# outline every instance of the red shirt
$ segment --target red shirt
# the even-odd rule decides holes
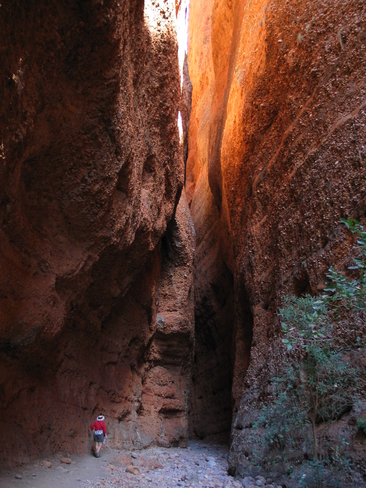
[[[106,428],[104,421],[95,421],[90,427],[92,431],[104,430],[103,431],[103,432],[106,437],[107,433]]]

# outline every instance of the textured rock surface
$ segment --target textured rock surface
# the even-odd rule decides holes
[[[188,65],[193,88],[190,126],[187,189],[197,235],[196,284],[196,313],[204,315],[205,304],[200,291],[206,298],[222,279],[215,272],[223,261],[233,277],[233,310],[225,316],[227,326],[233,329],[233,423],[230,463],[233,472],[240,463],[246,463],[244,444],[250,430],[254,403],[264,391],[269,371],[275,367],[279,350],[277,309],[284,294],[316,293],[321,288],[324,275],[330,264],[345,269],[349,261],[351,239],[340,222],[341,217],[366,218],[366,84],[364,75],[366,67],[366,12],[364,1],[315,2],[268,0],[214,0],[203,2],[191,0]],[[205,370],[196,371],[196,382],[205,381]],[[220,317],[213,325],[221,328],[223,323]],[[208,403],[215,404],[213,390]],[[197,423],[206,421],[201,412]],[[219,253],[219,265],[213,256]]]
[[[192,103],[189,131],[187,173],[186,188],[196,232],[195,303],[196,332],[195,353],[190,430],[192,434],[202,437],[216,435],[227,435],[230,430],[232,415],[232,397],[233,362],[235,357],[233,353],[233,342],[234,327],[240,329],[234,333],[240,334],[243,354],[237,359],[247,361],[245,338],[251,330],[251,315],[247,314],[247,323],[243,324],[242,317],[235,318],[233,279],[234,266],[231,242],[227,227],[228,223],[226,209],[220,207],[215,203],[209,180],[209,168],[211,149],[217,129],[220,108],[214,100],[216,86],[222,91],[226,86],[222,83],[229,59],[227,42],[230,44],[232,14],[228,20],[224,15],[218,19],[218,23],[222,22],[222,37],[216,41],[220,44],[217,52],[222,55],[216,71],[221,80],[215,81],[215,70],[212,46],[214,28],[211,23],[215,6],[213,1],[201,2],[192,1],[190,7],[189,38],[189,72],[193,86]],[[238,349],[240,341],[235,341]],[[222,92],[215,96],[222,96]]]
[[[90,420],[101,411],[105,413],[112,445],[185,444],[187,437],[188,382],[193,334],[193,231],[185,197],[179,200],[184,176],[177,121],[180,93],[173,2],[98,0],[90,2],[23,2],[19,0],[0,6],[0,62],[1,69],[0,146],[0,428],[4,435],[0,450],[0,463],[26,460],[41,450],[53,452],[63,447],[69,451],[87,451]]]

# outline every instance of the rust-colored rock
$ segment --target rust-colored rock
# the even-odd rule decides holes
[[[60,462],[64,464],[71,464],[71,462],[72,462],[70,458],[62,457],[61,459],[60,457]]]
[[[139,466],[146,469],[151,471],[159,469],[163,469],[164,466],[160,462],[157,457],[153,456],[152,457],[140,458],[139,462]]]
[[[249,435],[254,403],[264,391],[268,374],[277,362],[279,325],[275,313],[284,294],[316,293],[320,289],[324,275],[330,265],[343,266],[350,251],[350,238],[340,222],[341,217],[355,217],[364,221],[366,214],[366,103],[365,99],[366,45],[366,7],[363,1],[285,2],[278,0],[214,0],[203,2],[192,0],[190,10],[189,51],[188,56],[189,74],[193,87],[188,146],[187,191],[197,236],[196,283],[196,312],[204,316],[206,307],[212,317],[211,331],[223,330],[222,319],[215,320],[220,307],[212,308],[212,292],[223,281],[218,271],[224,264],[233,277],[233,312],[227,315],[228,328],[233,330],[232,376],[233,426],[230,462],[232,471],[244,460],[244,443]],[[197,416],[195,423],[202,426],[202,435],[211,433],[210,421],[197,407],[200,387],[193,395],[193,415]],[[197,345],[203,353],[207,347],[199,334],[208,333],[197,319]],[[196,383],[205,383],[205,358],[200,358],[204,366],[196,370]],[[214,377],[207,404],[215,404]],[[207,364],[212,360],[207,350]],[[207,415],[218,416],[211,409]]]
[[[105,415],[111,446],[177,445],[187,443],[187,418],[193,325],[193,231],[186,200],[180,197],[184,177],[182,152],[177,126],[180,92],[173,5],[168,2],[95,0],[84,5],[76,1],[41,1],[30,3],[18,1],[1,4],[0,26],[1,105],[0,114],[0,429],[4,435],[0,450],[0,464],[25,461],[43,451],[87,452],[90,447],[90,424],[101,411]]]
[[[124,453],[122,453],[113,458],[112,459],[110,462],[110,466],[112,470],[116,467],[123,466],[127,466],[131,464],[131,456],[128,455]]]
[[[126,472],[127,472],[131,474],[136,475],[140,474],[140,471],[138,467],[131,465],[130,465],[126,468]]]

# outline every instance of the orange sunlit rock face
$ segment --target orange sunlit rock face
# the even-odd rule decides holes
[[[222,0],[204,1],[192,0],[190,8],[188,67],[193,89],[188,143],[187,192],[197,236],[196,275],[196,319],[208,310],[212,312],[212,330],[229,331],[233,338],[233,348],[219,347],[219,337],[214,340],[215,354],[232,360],[232,400],[233,414],[231,470],[245,459],[240,456],[247,434],[245,426],[251,424],[251,406],[265,391],[268,373],[280,359],[279,323],[276,314],[284,294],[316,293],[330,264],[344,266],[349,260],[351,240],[340,220],[342,216],[365,219],[366,205],[366,107],[365,96],[366,44],[366,8],[363,1],[342,1]],[[210,333],[196,321],[196,347],[202,351],[201,363],[195,365],[193,430],[200,426],[203,434],[213,433],[212,421],[205,419],[200,390],[206,384],[211,396],[208,405],[217,405],[215,387],[220,381],[220,367],[211,378],[206,364],[211,364],[212,350],[199,337]],[[225,302],[215,292],[223,281],[222,269],[232,281],[232,292]],[[222,411],[227,411],[227,403],[222,402]],[[227,305],[230,312],[220,315]],[[211,409],[212,418],[220,415]]]
[[[2,75],[0,117],[0,430],[4,433],[0,449],[0,465],[8,465],[58,451],[88,453],[91,443],[89,425],[101,411],[105,415],[111,446],[142,447],[152,444],[183,445],[187,443],[190,370],[193,335],[193,270],[194,234],[186,200],[182,192],[184,168],[177,124],[180,89],[174,2],[143,2],[108,0],[87,2],[42,1],[32,2],[8,2],[0,7],[0,63]]]

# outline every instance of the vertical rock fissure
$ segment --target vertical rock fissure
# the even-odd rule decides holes
[[[212,263],[214,267],[207,270],[207,274],[202,276],[202,270],[196,268],[195,285],[195,345],[192,387],[192,399],[190,411],[190,435],[201,439],[210,437],[220,441],[228,441],[232,417],[232,403],[231,396],[233,373],[233,338],[234,324],[233,301],[233,277],[223,260],[216,256],[216,260]]]
[[[199,46],[192,37],[196,35],[195,26],[203,17],[197,17],[197,3],[190,2],[190,8],[189,37],[189,52],[183,67],[182,100],[184,155],[186,166],[185,184],[196,233],[195,278],[195,345],[192,384],[192,393],[189,417],[189,432],[192,437],[209,438],[227,442],[230,434],[233,408],[236,402],[232,394],[236,347],[236,338],[244,337],[241,312],[235,313],[233,268],[231,261],[232,252],[230,248],[231,244],[226,233],[228,228],[227,216],[217,196],[210,175],[209,164],[217,155],[215,143],[221,138],[220,132],[222,124],[208,124],[209,117],[218,118],[208,112],[198,113],[197,107],[204,108],[204,100],[213,96],[210,91],[214,85],[206,87],[211,60],[211,54],[216,59],[207,42],[211,35],[210,21],[205,22],[201,40],[208,47],[203,57],[200,53],[196,58],[195,49]],[[213,2],[208,3],[203,10],[208,13]],[[191,70],[196,86],[192,89]],[[195,137],[196,130],[201,134],[199,139]],[[222,52],[222,46],[217,47],[217,53]],[[218,113],[224,113],[221,109],[217,108]],[[195,112],[191,115],[192,106]]]
[[[253,336],[253,315],[246,288],[242,283],[235,285],[235,293],[234,316],[235,314],[233,337],[232,352],[234,365],[233,370],[232,395],[233,419],[234,420],[239,407],[240,401],[243,391],[243,385],[245,389],[245,375],[248,369],[250,361],[250,354]]]

